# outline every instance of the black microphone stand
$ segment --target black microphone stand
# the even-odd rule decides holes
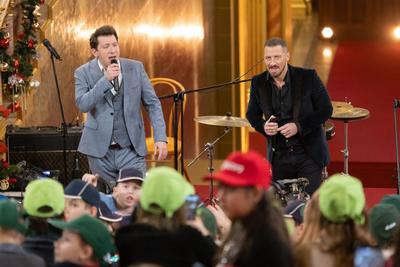
[[[178,117],[179,111],[181,115],[180,120],[181,125],[180,129],[181,141],[181,153],[182,155],[180,160],[180,164],[181,168],[180,171],[183,176],[184,169],[184,148],[183,144],[184,138],[184,116],[183,103],[185,95],[197,92],[208,91],[219,88],[251,81],[251,79],[247,79],[243,80],[236,80],[229,82],[196,89],[187,90],[175,93],[162,96],[159,97],[160,100],[164,99],[173,98],[174,102],[174,114],[173,118],[174,140],[174,168],[179,172],[178,163],[178,142],[177,144],[179,127]]]
[[[66,186],[66,180],[68,175],[67,172],[67,161],[66,146],[67,126],[65,118],[63,106],[61,98],[59,85],[55,66],[54,57],[53,53],[50,52],[52,67],[52,69],[55,81],[59,104],[61,114],[62,122],[62,130],[63,150],[63,159],[64,175],[62,183]]]
[[[395,99],[394,102],[393,111],[394,109],[394,120],[395,138],[396,157],[396,162],[397,180],[397,194],[400,194],[400,171],[399,152],[398,137],[397,120],[397,116],[396,112],[397,108],[400,108],[400,101]]]

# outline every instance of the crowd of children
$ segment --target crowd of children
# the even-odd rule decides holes
[[[64,188],[58,181],[46,178],[32,181],[27,186],[22,203],[6,198],[0,199],[0,266],[21,267],[81,266],[88,267],[113,266],[127,267],[131,266],[182,267],[186,266],[251,267],[263,266],[292,267],[351,267],[400,267],[400,195],[386,195],[379,204],[367,209],[362,183],[357,178],[341,174],[333,175],[325,181],[309,200],[295,199],[284,208],[271,192],[271,167],[263,157],[255,152],[245,152],[235,152],[230,154],[212,178],[219,183],[216,202],[207,207],[197,198],[194,187],[179,173],[170,167],[157,167],[150,169],[145,178],[138,170],[130,169],[121,170],[111,195],[97,191],[98,175],[86,174],[80,179],[73,180]]]

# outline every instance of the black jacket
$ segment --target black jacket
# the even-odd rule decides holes
[[[118,249],[120,258],[120,267],[128,266],[132,264],[145,263],[152,263],[159,264],[166,267],[191,267],[195,262],[200,263],[206,266],[213,266],[213,261],[215,253],[216,247],[213,241],[210,237],[203,237],[199,231],[189,226],[184,225],[174,232],[161,231],[147,224],[138,223],[132,225],[124,226],[117,231],[116,238],[116,245]]]
[[[291,91],[293,106],[293,114],[294,122],[300,125],[299,134],[301,142],[307,154],[321,167],[326,166],[329,162],[329,154],[325,134],[322,125],[332,114],[333,108],[327,90],[318,76],[315,70],[301,68],[288,65],[289,69],[291,85]],[[272,103],[272,92],[273,88],[267,80],[267,71],[252,77],[250,96],[246,116],[252,126],[259,132],[268,138],[271,138],[264,133],[264,125],[267,119],[273,114]],[[271,142],[268,142],[268,159],[272,163],[273,154]]]

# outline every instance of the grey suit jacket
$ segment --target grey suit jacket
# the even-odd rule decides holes
[[[113,112],[112,95],[110,90],[113,86],[105,77],[101,71],[98,64],[97,59],[94,59],[76,69],[75,74],[75,100],[77,105],[81,112],[87,112],[87,119],[80,142],[78,150],[82,153],[95,157],[103,157],[107,152],[111,141],[113,129]],[[145,156],[147,152],[143,119],[141,111],[141,104],[142,102],[149,115],[154,131],[154,136],[155,142],[167,140],[166,135],[164,119],[160,102],[156,95],[147,75],[141,62],[124,58],[120,58],[121,67],[124,86],[124,97],[123,101],[124,109],[124,118],[130,140],[138,155]]]

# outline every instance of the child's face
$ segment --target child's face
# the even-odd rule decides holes
[[[67,230],[64,230],[61,237],[54,243],[54,256],[55,262],[63,262],[68,261],[73,263],[78,264],[91,259],[93,255],[93,252],[90,246],[83,241],[79,234],[71,232]]]
[[[137,204],[139,200],[140,196],[141,187],[140,182],[132,181],[127,181],[125,182],[121,182],[116,185],[113,190],[113,196],[115,199],[119,208],[123,209],[130,208]]]
[[[80,199],[73,199],[65,198],[64,216],[66,221],[69,221],[77,218],[83,215],[87,214],[91,216],[92,216],[91,212],[91,208],[87,203]]]
[[[240,219],[248,215],[254,208],[258,200],[255,194],[255,189],[227,186],[229,185],[220,184],[218,192],[218,197],[220,201],[221,206],[227,216],[232,220]]]

